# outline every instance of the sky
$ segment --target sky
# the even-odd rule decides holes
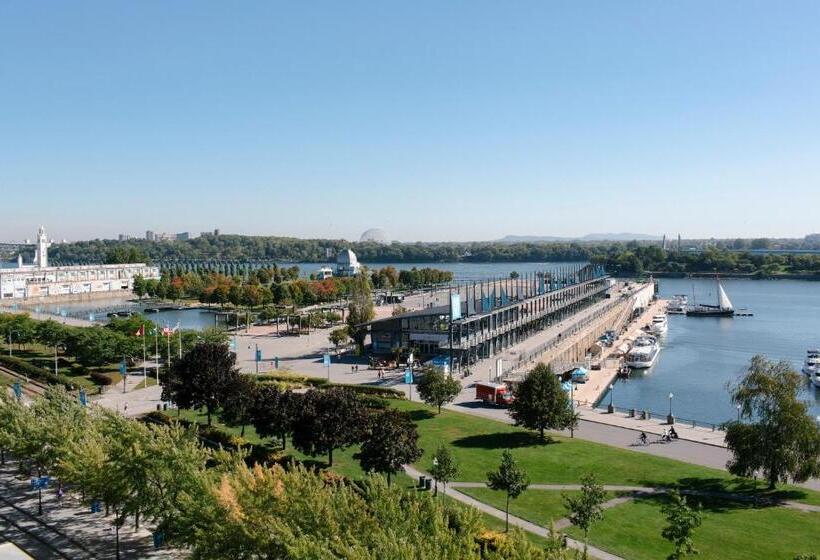
[[[367,228],[381,227],[397,241],[488,240],[509,234],[575,236],[593,232],[631,232],[688,237],[802,237],[820,226],[820,2],[694,1],[501,1],[192,2],[40,2],[0,2],[0,242],[33,237],[42,223],[53,238],[70,240],[144,234],[145,230],[197,232],[219,228],[226,233],[356,239]]]

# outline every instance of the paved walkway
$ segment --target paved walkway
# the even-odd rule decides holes
[[[502,520],[506,517],[505,512],[499,509],[477,500],[453,488],[452,482],[446,494],[450,497],[460,502],[473,507],[482,512]],[[550,536],[549,530],[543,527],[516,516],[509,514],[509,523],[526,531],[545,538]],[[595,547],[587,546],[589,556],[601,560],[625,560],[620,557]],[[567,544],[571,549],[584,550],[584,543],[567,537]],[[418,479],[423,473],[410,466],[405,466],[405,472],[414,479]]]
[[[89,508],[67,492],[61,503],[56,497],[56,488],[43,490],[43,516],[37,516],[37,492],[30,490],[29,478],[18,474],[18,462],[8,460],[0,469],[0,535],[24,548],[33,558],[39,559],[65,558],[70,560],[99,559],[113,559],[115,555],[115,536],[111,522],[114,516],[105,517],[104,513],[91,514]],[[181,557],[181,552],[168,549],[154,549],[149,531],[144,528],[135,531],[131,520],[120,531],[121,558],[164,559]]]

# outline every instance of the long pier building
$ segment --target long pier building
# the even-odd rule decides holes
[[[368,323],[371,340],[371,352],[375,355],[391,355],[399,349],[418,352],[421,357],[450,356],[454,367],[472,364],[478,360],[491,357],[547,327],[606,297],[612,281],[600,265],[585,265],[505,279],[462,285],[453,288],[450,295],[450,305],[436,306],[407,312]]]

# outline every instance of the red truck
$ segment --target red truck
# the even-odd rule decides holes
[[[476,398],[488,403],[504,406],[509,405],[512,401],[512,394],[510,389],[503,383],[484,382],[475,382]]]

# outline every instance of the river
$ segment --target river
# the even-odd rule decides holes
[[[795,280],[746,280],[724,279],[723,285],[736,308],[748,308],[753,317],[715,318],[669,315],[669,331],[662,339],[662,350],[654,366],[642,373],[636,373],[628,380],[619,380],[615,385],[612,402],[618,407],[646,409],[666,414],[669,408],[669,393],[673,393],[672,410],[676,416],[716,423],[732,419],[737,413],[730,401],[727,384],[735,382],[747,367],[752,356],[762,354],[773,360],[787,360],[799,371],[808,348],[820,347],[820,283]],[[706,279],[660,279],[659,283],[660,297],[670,297],[675,294],[687,294],[691,303],[693,287],[698,302],[708,303],[715,302],[715,281]],[[802,397],[810,403],[812,414],[820,416],[820,390],[813,387],[806,376],[801,374],[803,381]],[[601,401],[605,406],[610,400],[606,395]]]

